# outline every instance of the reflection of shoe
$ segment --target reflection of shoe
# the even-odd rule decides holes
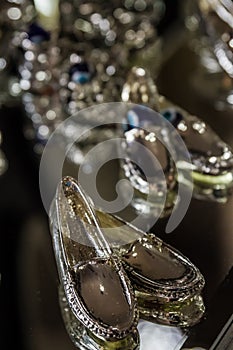
[[[122,260],[123,265],[129,276],[135,288],[141,317],[157,321],[166,324],[184,326],[190,326],[198,322],[204,313],[204,306],[202,298],[200,295],[204,285],[204,279],[200,272],[188,259],[175,249],[165,243],[153,234],[146,234],[131,225],[116,217],[102,212],[103,211],[96,211],[98,217],[105,233],[106,237]]]
[[[55,200],[51,209],[51,227],[58,270],[66,301],[71,311],[72,318],[77,324],[77,329],[69,329],[69,333],[74,341],[81,339],[80,343],[89,341],[90,347],[82,345],[81,349],[101,349],[104,343],[104,349],[136,349],[138,345],[137,326],[137,316],[135,296],[127,276],[118,258],[113,257],[111,249],[105,239],[91,203],[77,183],[71,177],[65,177],[58,188]]]
[[[147,72],[143,69],[134,67],[131,71],[122,92],[122,99],[126,102],[141,103],[153,108],[160,112],[176,129],[183,140],[189,152],[192,163],[192,174],[194,185],[194,194],[197,198],[208,199],[218,201],[226,201],[230,193],[233,186],[233,155],[231,150],[208,125],[198,118],[190,114],[179,107],[174,105],[163,97],[158,95],[155,85]],[[142,128],[146,126],[147,130],[154,127],[153,119],[149,120],[138,115],[134,116],[133,125]],[[185,178],[185,164],[176,164],[177,167],[184,171],[184,182],[187,182]],[[132,121],[128,120],[129,126]]]

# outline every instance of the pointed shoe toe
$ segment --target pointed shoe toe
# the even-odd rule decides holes
[[[233,154],[231,148],[224,142],[210,126],[201,119],[191,114],[185,110],[171,102],[166,98],[158,93],[156,85],[150,75],[148,71],[138,67],[133,67],[130,71],[122,90],[122,101],[145,105],[161,114],[165,119],[171,123],[177,132],[177,136],[181,137],[188,151],[191,162],[191,174],[192,181],[190,181],[190,175],[187,176],[187,169],[190,169],[190,164],[185,161],[176,164],[177,168],[182,172],[181,181],[187,186],[193,188],[193,194],[195,198],[220,202],[226,202],[233,191]],[[157,122],[154,117],[148,113],[137,113],[134,109],[133,113],[127,115],[127,124],[129,128],[136,128],[142,131],[144,127],[148,131],[152,132]],[[177,149],[181,154],[185,151],[183,145],[178,142]],[[124,136],[127,140],[127,132],[124,131]],[[142,190],[139,196],[143,197]],[[137,175],[139,181],[141,176]],[[166,123],[163,128],[166,129]]]
[[[233,154],[231,148],[224,142],[221,139],[209,125],[196,116],[190,114],[186,111],[170,102],[165,98],[161,96],[160,101],[160,110],[162,115],[175,126],[183,140],[189,152],[192,164],[192,176],[194,187],[194,197],[201,199],[206,199],[219,202],[226,202],[229,196],[231,195],[233,186]]]

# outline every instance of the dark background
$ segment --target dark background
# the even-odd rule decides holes
[[[1,349],[15,348],[25,350],[70,349],[74,348],[65,331],[60,314],[57,299],[57,279],[46,215],[40,199],[38,176],[39,159],[33,152],[32,143],[24,138],[25,115],[22,106],[19,104],[13,107],[2,106],[0,110],[0,129],[3,135],[3,143],[2,148],[9,162],[8,170],[0,177],[0,227],[1,231],[0,262],[1,283],[0,288],[0,320],[1,326],[0,339]],[[204,320],[190,331],[185,347],[202,346],[208,349],[232,313],[233,277],[232,265],[233,259],[233,196],[226,205],[193,200],[183,221],[172,235],[163,234],[164,222],[158,223],[154,229],[157,235],[177,248],[194,262],[204,275],[206,282],[204,296],[207,312]],[[202,118],[214,128],[224,140],[233,146],[232,128],[233,124],[233,110],[221,112],[214,110],[212,101],[205,100],[192,86],[192,77],[197,65],[197,58],[188,47],[187,40],[180,40],[177,49],[165,63],[157,79],[159,90],[171,100]],[[169,35],[169,30],[178,18],[177,1],[167,1],[167,10],[165,18],[159,26],[160,35]],[[177,35],[183,36],[182,29]]]

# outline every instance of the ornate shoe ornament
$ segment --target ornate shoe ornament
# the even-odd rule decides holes
[[[89,43],[85,44],[83,43],[77,44],[67,39],[64,39],[59,42],[63,48],[62,52],[64,52],[63,59],[61,66],[61,73],[59,79],[59,84],[60,86],[59,93],[64,112],[69,116],[83,109],[95,104],[120,100],[120,90],[119,86],[123,86],[123,79],[120,77],[123,75],[121,66],[115,63],[113,57],[111,57],[110,52],[98,49],[90,45]]]
[[[141,60],[142,53],[151,48],[157,40],[157,33],[156,26],[164,15],[165,6],[162,1],[147,0],[139,4],[136,0],[129,3],[119,0],[115,1],[114,4],[106,0],[89,2],[85,0],[80,5],[73,0],[60,2],[60,36],[66,43],[70,42],[70,47],[64,60],[60,82],[62,104],[66,106],[66,111],[69,115],[97,103],[112,102],[120,101],[120,93],[125,80],[125,73],[132,64],[132,56],[135,63],[139,55]]]
[[[56,45],[56,34],[52,35],[46,30],[36,23],[32,23],[27,32],[23,33],[22,47],[25,53],[23,62],[19,65],[20,81],[20,85],[23,92],[22,100],[24,105],[25,111],[29,119],[28,126],[25,131],[25,136],[34,140],[35,144],[34,149],[37,153],[41,154],[46,143],[49,137],[59,123],[63,120],[63,115],[58,90],[59,90],[58,73],[59,64],[61,59],[60,54],[60,50]]]
[[[215,132],[203,121],[171,103],[164,97],[157,94],[156,88],[147,72],[140,68],[133,68],[130,73],[127,81],[124,86],[122,93],[122,100],[126,102],[142,103],[156,109],[174,126],[185,143],[190,155],[192,163],[192,176],[194,184],[194,196],[201,199],[207,199],[221,202],[225,202],[230,194],[233,186],[233,155],[229,146],[223,142]],[[134,112],[133,116],[128,114],[127,119],[128,125],[136,125],[139,129],[134,129],[129,132],[136,134],[140,134],[139,130],[145,126],[153,131],[154,123],[152,118],[147,118],[146,115],[138,115]],[[175,164],[179,169],[184,171],[184,177],[178,180],[188,185],[185,175],[186,164]],[[128,131],[124,134],[127,145]],[[145,144],[146,146],[146,137],[143,136]],[[138,181],[141,181],[140,175]],[[129,173],[125,172],[126,176]]]
[[[53,131],[64,118],[59,95],[59,87],[60,67],[63,57],[61,53],[62,49],[58,44],[59,28],[59,20],[58,1],[54,1],[50,2],[48,7],[35,0],[31,5],[23,8],[21,14],[25,17],[30,13],[30,20],[26,21],[23,28],[18,28],[12,41],[14,46],[21,52],[18,68],[19,80],[19,88],[22,92],[22,99],[26,114],[29,119],[25,128],[25,137],[33,141],[35,152],[41,155],[45,144]]]
[[[53,131],[64,118],[59,95],[59,89],[60,67],[63,60],[62,49],[58,44],[58,38],[59,34],[58,27],[59,18],[58,5],[55,0],[47,9],[40,6],[40,2],[35,1],[35,6],[33,6],[34,16],[30,23],[17,36],[18,40],[17,45],[23,53],[23,57],[18,68],[20,79],[19,84],[23,93],[22,98],[26,114],[29,120],[25,129],[25,136],[30,139],[35,143],[34,148],[35,152],[41,155],[45,144]]]
[[[160,113],[175,126],[185,143],[190,153],[192,164],[192,177],[194,185],[194,197],[201,199],[206,199],[225,203],[232,192],[233,182],[233,156],[231,148],[225,143],[219,137],[211,128],[211,127],[202,120],[197,117],[190,114],[186,111],[170,102],[163,97],[160,97]],[[185,165],[178,165],[180,168],[185,170]]]
[[[55,254],[61,285],[60,300],[65,323],[68,332],[75,344],[81,349],[138,349],[138,334],[136,328],[138,320],[135,297],[131,285],[119,259],[113,253],[103,234],[92,204],[75,180],[69,177],[65,177],[58,187],[55,199],[52,205],[50,214],[51,228]]]
[[[64,36],[74,38],[79,42],[88,42],[94,47],[111,50],[119,55],[115,55],[116,60],[122,59],[125,60],[128,56],[129,51],[133,51],[135,57],[135,50],[143,50],[149,45],[153,44],[157,36],[156,26],[160,21],[164,14],[165,9],[165,5],[163,1],[146,0],[140,3],[134,0],[129,2],[118,0],[111,4],[108,0],[100,1],[89,1],[85,0],[80,4],[73,0],[60,2],[61,24],[61,29]]]
[[[60,123],[73,114],[94,104],[112,101],[120,99],[120,90],[119,86],[123,86],[123,79],[118,76],[115,77],[117,67],[107,53],[94,48],[87,44],[78,44],[73,42],[66,38],[49,38],[49,33],[37,25],[33,25],[33,35],[32,39],[36,38],[37,42],[27,43],[32,46],[20,68],[21,78],[21,82],[25,87],[25,92],[23,95],[23,101],[26,112],[31,122],[27,131],[27,135],[36,141],[35,150],[40,154],[43,150],[44,146],[51,134]],[[61,138],[66,144],[70,142],[69,130],[78,127],[67,122],[66,126],[66,130],[61,129]],[[41,39],[37,40],[39,33],[41,33]],[[72,158],[69,151],[68,157]],[[25,80],[25,75],[29,78]]]
[[[31,1],[27,0],[17,1],[4,0],[1,2],[0,25],[0,34],[1,38],[0,49],[0,84],[1,92],[0,103],[12,105],[19,100],[16,98],[20,96],[21,90],[17,75],[17,65],[22,54],[18,49],[17,44],[20,40],[20,34],[21,32],[33,18],[33,7]]]
[[[158,132],[163,139],[162,130],[153,123],[155,115],[147,109],[138,108],[135,105],[127,114],[125,124],[123,124],[124,132],[124,140],[121,146],[125,154],[121,163],[121,176],[128,178],[135,190],[135,197],[130,204],[139,212],[150,213],[157,217],[170,215],[174,205],[177,195],[177,174],[175,165],[173,160],[165,146],[157,137]],[[142,105],[146,105],[155,110],[159,109],[158,102],[159,98],[156,87],[151,78],[145,78],[145,69],[134,67],[129,74],[126,82],[123,87],[122,94],[122,100],[125,102],[132,102]],[[150,192],[150,200],[146,199]],[[147,171],[146,175],[143,170]]]
[[[233,3],[223,0],[212,1],[210,0],[198,0],[198,5],[201,12],[202,16],[203,23],[210,42],[213,47],[215,56],[223,70],[233,79],[233,47],[232,43],[233,39]]]
[[[120,101],[120,94],[125,78],[125,71],[131,63],[131,54],[136,61],[136,54],[147,48],[152,47],[157,38],[156,24],[160,21],[164,11],[164,7],[160,1],[156,2],[149,0],[140,5],[136,2],[126,5],[122,0],[110,5],[108,1],[97,1],[92,3],[85,1],[77,6],[76,1],[55,1],[49,5],[54,7],[47,19],[42,12],[47,10],[41,6],[39,1],[35,1],[34,16],[27,29],[20,33],[17,45],[21,47],[24,57],[19,69],[21,77],[18,88],[23,91],[23,101],[26,112],[30,119],[31,123],[26,129],[25,135],[35,141],[34,149],[37,153],[41,154],[46,143],[51,134],[60,122],[76,112],[97,103]],[[61,137],[67,143],[69,131],[63,129]],[[67,124],[69,130],[74,126]]]
[[[135,198],[133,198],[131,204],[138,212],[142,212],[146,214],[153,212],[153,215],[157,217],[166,216],[170,214],[174,206],[177,195],[177,174],[174,162],[170,156],[168,151],[156,136],[159,132],[155,133],[153,128],[146,130],[138,128],[130,129],[124,132],[124,140],[121,145],[124,149],[124,157],[121,161],[121,170],[123,173],[122,177],[126,176],[128,178],[135,190]],[[136,108],[129,112],[128,113],[128,117],[137,113],[137,108]],[[150,199],[148,202],[147,197],[150,193]],[[143,169],[146,169],[146,174],[144,173]]]
[[[200,66],[194,77],[194,84],[197,89],[201,90],[204,96],[211,98],[211,101],[215,101],[216,108],[221,109],[228,108],[233,106],[233,23],[233,7],[231,1],[219,0],[214,1],[208,0],[187,1],[186,8],[186,26],[193,35],[193,40],[191,40],[191,45],[199,56]]]
[[[136,322],[133,312],[132,304],[128,305],[122,295],[122,291],[118,284],[119,280],[124,282],[127,289],[127,283],[120,262],[118,268],[120,276],[116,274],[115,269],[120,259],[135,289],[141,317],[165,324],[180,326],[191,326],[199,321],[204,311],[203,301],[200,295],[204,285],[204,279],[200,272],[189,260],[176,250],[163,242],[153,234],[146,234],[135,227],[114,216],[95,209],[75,181],[69,177],[65,177],[58,189],[56,199],[51,210],[51,224],[55,251],[61,283],[65,291],[60,290],[60,301],[62,305],[69,305],[68,309],[61,308],[69,334],[78,333],[73,336],[73,340],[82,339],[85,334],[85,328],[91,327],[92,322],[104,332],[105,330],[96,324],[96,317],[112,326],[116,319],[123,321],[124,325],[132,319]],[[107,298],[111,298],[112,311],[110,307],[106,310],[101,307],[102,303],[108,302]],[[133,303],[133,296],[128,288],[129,294],[124,294],[132,297],[128,299]],[[95,327],[88,330],[91,331],[100,336]],[[110,274],[111,278],[111,285],[105,276]],[[89,326],[84,321],[82,317],[90,321]],[[87,311],[84,316],[83,305]],[[113,256],[119,256],[115,262]],[[112,285],[115,291],[112,296]],[[109,247],[113,247],[114,255]],[[81,312],[76,311],[78,306]],[[112,280],[115,280],[114,286]]]
[[[98,210],[96,212],[105,233],[106,238],[120,258],[129,277],[135,288],[141,318],[152,320],[163,324],[181,326],[191,326],[198,322],[204,313],[204,307],[202,298],[200,294],[204,286],[204,279],[200,272],[188,259],[175,249],[168,245],[151,233],[147,234],[117,217]]]

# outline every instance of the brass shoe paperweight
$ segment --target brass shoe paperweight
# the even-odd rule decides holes
[[[69,315],[63,312],[66,327],[71,338],[80,349],[138,349],[138,333],[136,328],[138,321],[138,315],[136,305],[136,301],[132,287],[119,259],[115,257],[103,234],[91,202],[79,185],[71,178],[65,177],[58,187],[55,199],[51,207],[50,219],[51,223],[51,230],[55,254],[61,285],[60,293],[64,293],[65,302],[60,298],[63,304],[67,304]]]
[[[156,87],[148,72],[141,68],[135,67],[131,69],[122,92],[122,101],[127,102],[138,103],[149,107],[161,113],[165,119],[169,121],[175,129],[174,131],[182,138],[189,154],[191,162],[191,169],[189,165],[184,162],[176,163],[176,167],[183,173],[183,177],[178,180],[189,186],[190,182],[186,177],[185,173],[187,169],[191,170],[193,184],[194,184],[193,196],[198,198],[221,202],[226,202],[232,191],[233,185],[233,156],[231,148],[225,143],[220,138],[211,128],[211,127],[198,117],[192,115],[180,107],[175,105],[164,97],[159,95]],[[148,113],[143,116],[134,109],[133,113],[127,115],[125,123],[127,123],[131,133],[138,134],[140,128],[142,136],[144,127],[147,132],[152,132],[156,125],[155,119],[147,117]],[[154,145],[150,143],[150,147],[155,155],[158,147],[158,142],[154,142]],[[127,142],[129,130],[124,131],[124,136]],[[144,130],[144,143],[146,147],[146,135]],[[185,151],[181,148],[180,152]],[[136,131],[132,130],[139,129]]]
[[[187,327],[197,323],[205,312],[201,294],[204,284],[204,279],[200,272],[188,259],[175,249],[163,242],[153,234],[147,234],[119,218],[96,209],[89,198],[74,179],[65,176],[58,188],[56,197],[51,208],[50,216],[54,247],[61,284],[60,291],[60,302],[63,316],[67,330],[75,344],[83,349],[100,349],[131,349],[137,349],[138,343],[136,327],[138,321],[134,297],[129,278],[136,293],[141,318],[164,324]]]

